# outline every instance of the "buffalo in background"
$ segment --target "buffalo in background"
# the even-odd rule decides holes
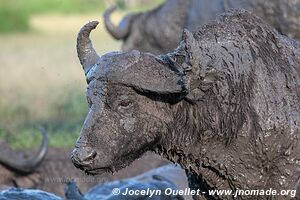
[[[36,155],[30,156],[33,158],[28,159],[21,155],[15,152],[5,143],[1,141],[0,150],[1,154],[0,155],[0,189],[14,186],[17,187],[32,187],[34,184],[32,179],[28,179],[29,174],[32,174],[41,164],[44,160],[47,154],[48,148],[48,140],[46,132],[43,131],[43,136],[42,143],[38,152]]]
[[[300,0],[213,0],[167,0],[164,4],[150,11],[142,13],[130,14],[124,17],[119,26],[115,26],[112,22],[110,18],[111,13],[115,10],[115,6],[109,9],[104,13],[104,20],[106,28],[113,37],[118,40],[123,40],[122,50],[127,51],[135,49],[140,51],[153,53],[158,55],[166,53],[176,48],[181,40],[183,28],[186,28],[192,32],[196,31],[203,25],[211,22],[219,15],[233,8],[242,8],[252,10],[260,17],[274,27],[281,33],[286,35],[292,38],[296,38],[300,39]]]

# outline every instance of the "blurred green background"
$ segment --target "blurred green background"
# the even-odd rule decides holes
[[[102,14],[106,7],[117,4],[120,8],[113,16],[113,20],[117,23],[126,13],[144,11],[152,8],[163,2],[162,0],[64,0],[0,0],[0,103],[0,140],[6,141],[15,149],[38,147],[41,137],[38,130],[39,125],[44,127],[49,135],[51,147],[72,147],[79,133],[87,111],[87,105],[85,97],[85,78],[82,72],[76,53],[76,36],[78,31],[83,24],[91,20],[103,21]],[[103,22],[92,35],[95,48],[102,54],[114,50],[120,50],[121,43],[112,39],[103,27]]]

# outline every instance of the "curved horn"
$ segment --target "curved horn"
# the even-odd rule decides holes
[[[113,13],[116,9],[116,6],[113,6],[105,11],[104,16],[104,20],[105,26],[108,31],[114,38],[118,40],[123,39],[128,36],[129,32],[130,25],[131,23],[132,15],[129,15],[125,16],[117,28],[112,22],[110,18],[112,11]]]
[[[88,23],[83,26],[78,34],[77,41],[77,49],[78,57],[83,68],[86,74],[93,65],[95,65],[100,58],[100,57],[97,53],[93,47],[92,43],[89,37],[92,30],[96,28],[99,23],[98,21],[93,21]]]
[[[48,149],[48,137],[46,132],[42,129],[41,128],[41,132],[43,135],[42,143],[37,154],[32,158],[27,160],[23,161],[18,160],[15,155],[6,155],[5,153],[1,152],[0,157],[0,163],[13,170],[18,172],[27,174],[32,172],[41,164],[45,157],[47,153]]]

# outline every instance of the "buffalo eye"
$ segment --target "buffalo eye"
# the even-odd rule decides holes
[[[119,105],[120,106],[125,108],[129,106],[131,103],[129,100],[124,100],[120,102]]]

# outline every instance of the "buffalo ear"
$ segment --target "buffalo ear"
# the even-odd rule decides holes
[[[150,54],[144,53],[140,53],[143,54],[139,57],[139,61],[133,65],[127,68],[121,76],[122,82],[126,85],[133,87],[139,91],[144,92],[150,92],[158,94],[182,94],[187,93],[188,88],[187,83],[186,77],[184,73],[172,68],[158,57]]]

